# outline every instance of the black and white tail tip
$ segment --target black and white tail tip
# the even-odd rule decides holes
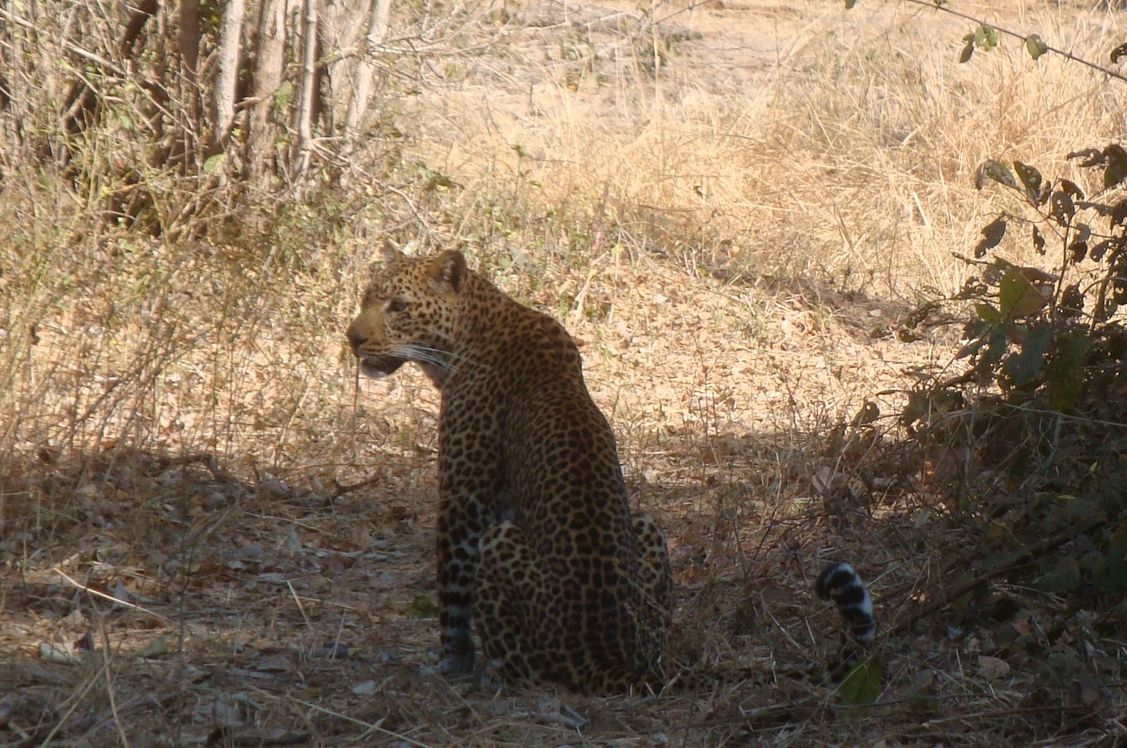
[[[873,640],[876,628],[871,597],[861,578],[849,564],[838,562],[827,565],[815,580],[815,592],[820,598],[833,601],[839,609],[851,639],[859,645],[864,646]]]

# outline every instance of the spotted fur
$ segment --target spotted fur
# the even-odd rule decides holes
[[[470,622],[475,620],[489,677],[508,682],[556,683],[579,692],[621,691],[658,682],[671,602],[671,577],[664,535],[651,517],[630,512],[612,428],[586,391],[578,348],[563,327],[550,317],[515,302],[469,268],[461,253],[450,251],[431,257],[407,257],[389,248],[346,335],[365,375],[386,377],[407,361],[417,362],[442,393],[439,426],[439,509],[437,525],[438,585],[443,673],[471,671],[475,658]]]

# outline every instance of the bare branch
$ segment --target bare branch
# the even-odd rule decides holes
[[[126,76],[125,70],[109,60],[95,53],[85,49],[63,38],[62,44],[67,50],[120,76]],[[34,25],[28,21],[0,7],[0,17],[26,29],[34,30]]]

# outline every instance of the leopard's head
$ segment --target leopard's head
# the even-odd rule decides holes
[[[458,318],[459,294],[468,272],[463,255],[457,251],[447,251],[431,257],[408,257],[390,245],[384,246],[382,263],[363,294],[359,313],[348,327],[347,338],[354,353],[360,360],[360,369],[365,375],[380,378],[391,374],[407,361],[417,362],[436,383],[440,383],[451,365]]]

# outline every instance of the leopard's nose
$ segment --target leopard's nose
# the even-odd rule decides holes
[[[359,333],[354,326],[350,326],[346,334],[350,345],[355,355],[358,351],[359,347],[365,343],[368,338]]]

